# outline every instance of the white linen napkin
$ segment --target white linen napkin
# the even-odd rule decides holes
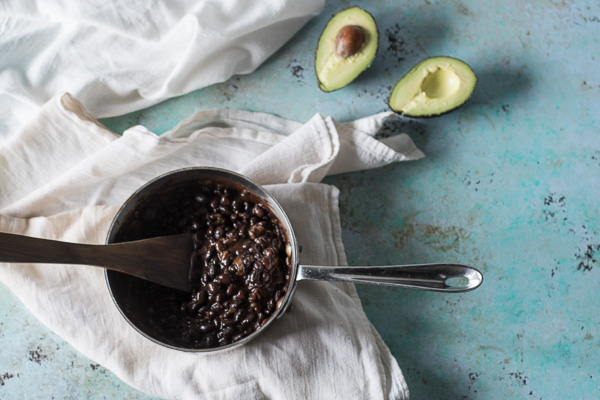
[[[15,132],[55,94],[69,92],[85,103],[92,113],[99,118],[125,114],[227,79],[233,75],[250,73],[294,35],[308,20],[322,10],[325,0],[265,0],[257,1],[235,0],[159,0],[143,1],[121,0],[84,0],[76,1],[47,0],[43,1],[0,1],[0,130],[0,140]]]
[[[168,171],[191,166],[214,166],[239,171],[262,185],[282,203],[302,247],[301,264],[346,265],[338,209],[338,189],[318,183],[326,174],[381,166],[392,162],[418,159],[423,156],[405,133],[389,138],[384,143],[372,137],[391,114],[384,113],[345,124],[317,114],[305,125],[265,114],[228,110],[199,112],[159,137],[141,126],[135,126],[118,136],[99,124],[76,99],[67,94],[51,99],[31,122],[0,149],[0,230],[81,243],[103,243],[110,223],[119,206],[143,183]],[[185,353],[163,347],[142,337],[123,319],[111,301],[101,268],[79,266],[0,263],[0,278],[38,319],[93,361],[106,367],[128,384],[148,394],[168,399],[408,399],[408,390],[398,364],[364,314],[353,284],[300,281],[288,312],[253,341],[234,350],[214,355]]]

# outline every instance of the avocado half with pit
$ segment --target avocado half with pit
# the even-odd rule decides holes
[[[315,70],[320,89],[326,92],[330,92],[343,88],[354,80],[371,65],[376,55],[378,44],[378,31],[374,18],[366,11],[358,7],[352,7],[339,12],[332,17],[321,34],[316,51],[315,64]]]
[[[397,82],[391,93],[388,103],[390,108],[394,111],[410,117],[427,117],[440,115],[453,110],[465,103],[471,95],[477,82],[477,77],[469,65],[462,61],[451,57],[434,57],[423,60],[419,63]]]

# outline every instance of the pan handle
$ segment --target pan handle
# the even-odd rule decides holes
[[[328,266],[300,265],[297,280],[315,280],[334,281],[391,286],[431,291],[456,293],[469,291],[475,289],[483,283],[483,273],[472,267],[459,264],[418,264],[412,265],[364,266]]]

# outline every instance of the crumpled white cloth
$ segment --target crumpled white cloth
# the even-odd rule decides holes
[[[15,132],[54,95],[69,92],[85,103],[90,111],[99,118],[125,114],[215,83],[224,82],[233,75],[250,73],[294,35],[308,20],[322,10],[325,0],[265,0],[257,1],[235,0],[105,0],[62,1],[58,0],[31,1],[0,1],[0,128],[0,140]]]
[[[54,97],[28,125],[0,149],[0,230],[29,235],[85,243],[103,243],[110,223],[119,206],[140,185],[165,172],[189,166],[221,166],[247,175],[275,195],[287,212],[303,249],[300,261],[305,264],[346,265],[338,209],[338,189],[318,182],[327,174],[376,167],[398,161],[412,160],[424,156],[405,133],[380,141],[372,137],[391,113],[384,113],[343,124],[317,114],[303,125],[266,114],[227,110],[197,113],[160,137],[141,126],[132,127],[119,137],[102,126],[70,95]],[[409,392],[398,364],[364,314],[353,284],[300,281],[289,311],[253,341],[234,350],[215,355],[187,353],[165,348],[144,338],[125,322],[112,302],[100,268],[80,266],[0,263],[0,278],[37,318],[86,356],[110,370],[128,384],[150,395],[172,399],[407,399]]]

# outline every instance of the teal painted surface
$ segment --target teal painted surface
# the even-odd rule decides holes
[[[195,112],[215,108],[235,108],[265,112],[304,122],[317,112],[345,121],[387,110],[386,101],[391,86],[415,64],[427,56],[450,55],[470,63],[480,80],[473,96],[465,106],[450,114],[426,120],[401,119],[385,128],[383,136],[406,131],[428,156],[420,161],[326,178],[340,189],[344,241],[350,264],[412,263],[446,261],[477,265],[485,274],[484,286],[471,293],[452,295],[361,286],[359,290],[366,312],[404,370],[413,399],[574,399],[600,398],[600,214],[599,207],[600,191],[600,6],[597,1],[387,1],[356,2],[371,12],[379,24],[380,50],[372,67],[348,88],[328,94],[319,91],[314,78],[313,57],[317,39],[330,14],[355,3],[333,1],[294,38],[255,73],[176,98],[146,110],[102,121],[117,132],[139,123],[160,134]],[[38,323],[4,287],[0,292],[0,398],[108,398],[147,399],[144,395],[126,386],[108,371],[86,359]]]

